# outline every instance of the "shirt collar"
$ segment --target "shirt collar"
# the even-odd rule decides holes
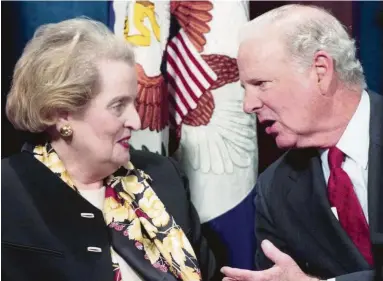
[[[360,165],[365,169],[367,169],[368,161],[369,139],[369,130],[370,108],[370,102],[369,97],[366,91],[363,91],[359,104],[355,112],[341,137],[338,142],[336,146],[338,148],[348,156]]]

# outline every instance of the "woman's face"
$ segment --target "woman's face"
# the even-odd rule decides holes
[[[90,164],[111,165],[120,166],[126,164],[130,159],[129,146],[128,142],[131,136],[132,131],[140,129],[141,124],[140,119],[135,107],[135,102],[137,90],[137,81],[135,68],[122,61],[104,60],[98,63],[99,73],[98,89],[99,93],[89,102],[89,104],[83,112],[68,115],[68,121],[73,130],[73,134],[71,145],[78,153],[78,157],[84,157]]]

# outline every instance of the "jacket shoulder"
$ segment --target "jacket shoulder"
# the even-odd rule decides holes
[[[146,169],[154,167],[159,167],[165,165],[169,163],[169,157],[164,156],[159,154],[147,151],[138,150],[134,150],[132,149],[130,153],[131,155],[131,161],[136,168],[140,169],[145,171]]]
[[[150,176],[153,180],[152,188],[158,193],[159,197],[163,197],[164,200],[167,200],[170,195],[183,197],[189,193],[186,177],[179,167],[178,163],[170,157],[160,155],[152,152],[145,151],[131,150],[131,161],[136,168],[141,170]]]
[[[286,159],[288,158],[288,154],[292,152],[288,151],[283,154],[275,161],[260,174],[257,181],[257,185],[263,189],[267,188],[266,187],[271,185],[276,174],[279,169],[284,167],[286,164]]]
[[[317,150],[310,148],[308,149],[291,149],[286,152],[266,169],[259,177],[257,181],[257,190],[265,195],[270,193],[274,193],[275,189],[280,188],[281,185],[273,183],[277,181],[282,183],[292,172],[299,173],[308,168],[310,160],[318,154]]]
[[[5,184],[17,174],[18,175],[22,174],[27,170],[28,166],[33,165],[31,162],[34,160],[29,153],[24,152],[20,152],[9,157],[1,159],[1,166],[2,184]]]

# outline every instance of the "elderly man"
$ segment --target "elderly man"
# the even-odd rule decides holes
[[[260,122],[266,124],[266,133],[274,136],[278,147],[290,149],[260,176],[257,185],[255,230],[259,242],[256,253],[256,265],[258,272],[224,267],[222,271],[226,276],[224,280],[297,281],[314,280],[361,281],[374,279],[380,280],[383,254],[383,187],[383,97],[366,90],[362,66],[355,56],[354,42],[336,18],[320,8],[297,5],[286,5],[262,15],[247,24],[243,31],[238,57],[240,78],[245,89],[244,110],[249,113],[256,113]]]

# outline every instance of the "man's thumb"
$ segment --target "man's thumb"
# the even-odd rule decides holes
[[[272,261],[277,265],[283,264],[289,261],[290,260],[289,256],[283,253],[268,240],[263,240],[261,244],[262,249],[265,255]]]

